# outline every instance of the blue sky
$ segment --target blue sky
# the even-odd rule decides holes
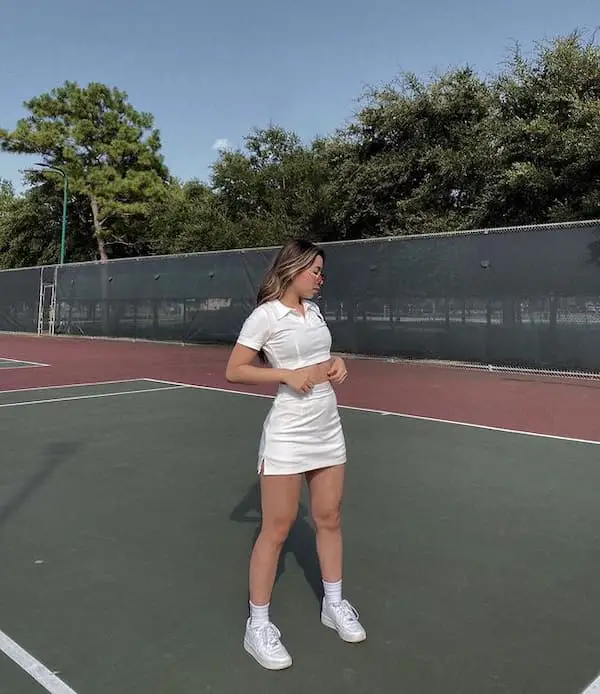
[[[0,127],[12,128],[25,113],[21,103],[70,79],[83,85],[96,80],[125,90],[136,109],[153,112],[161,134],[166,164],[176,177],[208,180],[211,164],[216,158],[215,143],[223,139],[238,148],[251,128],[275,123],[296,131],[304,140],[331,133],[350,118],[365,87],[386,82],[405,69],[426,76],[431,72],[469,63],[482,75],[496,73],[516,40],[528,51],[534,42],[580,28],[592,30],[600,23],[597,0],[412,0],[305,0],[295,3],[278,0],[169,0],[101,0],[3,0],[0,30]],[[37,159],[0,153],[0,177],[11,180],[21,188],[21,170]]]

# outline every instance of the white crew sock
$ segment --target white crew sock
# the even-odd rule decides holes
[[[339,605],[342,601],[342,580],[335,582],[327,582],[323,580],[323,584],[325,596],[325,600],[328,605],[332,606]]]
[[[256,627],[265,626],[269,621],[269,602],[265,605],[254,605],[250,600],[249,604],[250,610],[251,627]]]

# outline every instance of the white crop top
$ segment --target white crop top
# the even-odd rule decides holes
[[[309,301],[304,301],[305,317],[295,310],[277,300],[266,302],[255,308],[245,321],[241,329],[237,342],[256,351],[263,350],[268,361],[273,368],[290,369],[301,368],[329,360],[332,341],[331,335],[326,323],[317,305]]]

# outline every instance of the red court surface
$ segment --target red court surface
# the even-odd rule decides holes
[[[348,357],[349,379],[336,388],[340,405],[487,427],[600,442],[597,414],[600,409],[600,380],[590,378],[498,372],[433,364],[399,362]],[[273,394],[276,389],[233,385],[226,382],[224,372],[230,348],[97,339],[0,334],[0,358],[43,363],[45,367],[0,369],[0,391],[126,379],[149,378],[195,385],[258,393]]]

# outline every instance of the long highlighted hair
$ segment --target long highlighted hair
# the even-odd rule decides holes
[[[282,298],[289,286],[297,275],[309,268],[319,256],[325,261],[325,254],[323,250],[311,242],[303,239],[297,239],[288,242],[281,248],[265,275],[257,295],[257,306],[266,302]]]

